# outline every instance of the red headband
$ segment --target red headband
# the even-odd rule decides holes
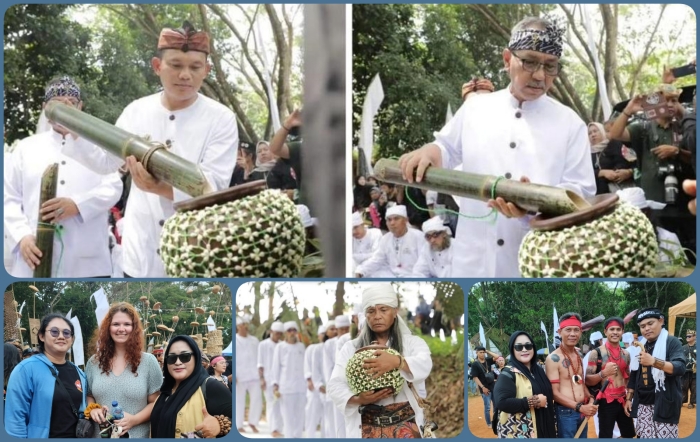
[[[617,321],[615,320],[611,321],[610,321],[605,328],[605,330],[612,326],[617,326],[623,329],[624,329],[624,326]]]
[[[560,323],[560,327],[559,330],[561,330],[567,327],[575,326],[579,328],[580,330],[581,326],[581,322],[575,317],[570,317]]]

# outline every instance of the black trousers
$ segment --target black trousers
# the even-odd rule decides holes
[[[620,402],[616,401],[609,403],[603,398],[599,403],[598,413],[599,425],[599,438],[612,438],[615,423],[618,424],[622,438],[634,438],[636,434],[632,417],[625,416],[624,407]]]
[[[689,374],[687,371],[683,378],[682,389],[683,387],[683,399],[682,403],[684,404],[688,402],[688,391],[690,388],[690,404],[696,405],[696,374],[691,370]]]

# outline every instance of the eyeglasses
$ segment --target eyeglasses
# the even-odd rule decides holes
[[[70,329],[58,330],[60,329],[54,327],[54,328],[50,329],[49,331],[52,337],[56,338],[57,337],[58,337],[60,332],[62,332],[63,336],[63,337],[67,339],[72,337],[74,335],[73,334]]]
[[[694,335],[686,335],[686,339],[687,337],[688,339],[696,336]]]
[[[171,354],[167,355],[166,360],[167,365],[174,365],[179,358],[182,363],[188,363],[191,359],[193,354],[190,351],[189,353],[173,354]]]
[[[437,232],[427,233],[426,232],[425,237],[427,240],[439,237],[443,232],[439,231],[435,231]]]
[[[521,352],[519,351],[523,351],[523,349],[528,350],[532,350],[534,347],[532,343],[527,343],[523,344],[515,344],[514,347],[515,350]]]
[[[532,73],[534,73],[538,71],[540,67],[544,68],[545,75],[553,77],[558,75],[561,71],[562,67],[561,63],[541,63],[535,60],[523,58],[519,56],[513,52],[510,53],[518,59],[521,63],[525,71]]]

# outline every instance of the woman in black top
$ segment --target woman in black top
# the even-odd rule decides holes
[[[494,389],[494,401],[497,409],[502,413],[508,413],[506,424],[501,423],[504,419],[495,418],[499,421],[498,426],[498,438],[506,438],[510,437],[519,438],[553,438],[558,437],[555,428],[554,399],[551,384],[543,368],[536,363],[534,342],[528,333],[521,331],[517,331],[511,335],[509,343],[510,357],[509,364],[503,368]],[[521,395],[524,390],[531,391],[531,396]],[[534,411],[536,425],[533,425],[532,415]],[[519,395],[517,385],[522,387]]]
[[[171,339],[165,352],[164,358],[166,364],[163,369],[164,379],[160,395],[157,399],[151,415],[151,438],[179,438],[183,436],[190,436],[199,430],[204,437],[221,437],[226,435],[231,427],[232,405],[232,395],[230,390],[220,382],[212,379],[201,364],[201,353],[195,341],[187,335],[180,335]],[[194,406],[201,397],[200,390],[203,394],[207,413],[205,415],[202,409]],[[189,414],[183,417],[181,410]]]
[[[636,166],[636,156],[633,150],[626,147],[618,140],[609,140],[602,124],[595,122],[588,124],[588,132],[591,149],[591,154],[594,171],[596,179],[597,194],[613,193],[621,189],[634,186],[634,169]]]
[[[86,406],[87,379],[83,371],[65,358],[74,341],[74,325],[60,314],[54,313],[43,317],[37,335],[40,354],[31,357],[19,363],[12,372],[8,382],[5,409],[5,429],[12,436],[23,438],[75,438],[79,418]]]

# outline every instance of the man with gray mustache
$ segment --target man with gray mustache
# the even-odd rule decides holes
[[[443,129],[435,134],[435,141],[402,156],[400,162],[404,177],[411,181],[415,170],[417,182],[421,180],[427,167],[454,168],[460,164],[465,172],[500,176],[505,178],[559,187],[569,190],[585,198],[595,195],[596,188],[585,124],[575,112],[546,95],[561,70],[560,58],[563,50],[563,29],[544,19],[529,16],[514,26],[508,46],[503,52],[504,70],[508,72],[511,82],[507,88],[490,94],[477,95],[466,101]],[[528,229],[527,211],[499,197],[486,203],[459,198],[460,211],[464,216],[459,218],[452,261],[453,277],[519,277],[518,248]],[[493,207],[500,214],[494,223],[492,217],[485,217]]]

